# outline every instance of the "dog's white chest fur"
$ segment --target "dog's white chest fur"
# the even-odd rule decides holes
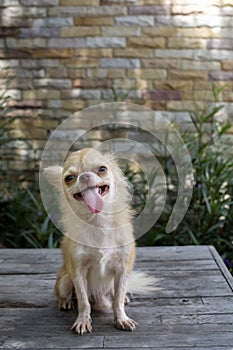
[[[88,298],[98,305],[100,298],[102,302],[105,296],[109,296],[113,294],[113,286],[114,274],[118,269],[122,268],[123,252],[121,249],[106,249],[84,248],[81,253],[80,258],[81,264],[81,268],[86,270],[87,275],[88,287]]]
[[[112,273],[116,270],[116,266],[119,266],[122,262],[123,257],[125,253],[123,249],[114,248],[110,249],[111,248],[103,249],[89,248],[85,248],[78,252],[79,258],[82,262],[82,267],[86,268],[89,273],[95,272],[97,277],[104,278],[106,274]]]

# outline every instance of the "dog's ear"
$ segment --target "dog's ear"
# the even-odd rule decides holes
[[[49,183],[55,187],[60,190],[62,186],[62,173],[63,169],[61,166],[55,165],[56,166],[51,166],[44,169],[43,174],[46,179]]]

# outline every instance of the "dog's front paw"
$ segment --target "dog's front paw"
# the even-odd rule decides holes
[[[71,328],[73,330],[77,333],[81,335],[85,334],[87,332],[91,333],[92,332],[92,328],[91,323],[92,322],[90,317],[84,316],[78,316],[78,317]]]
[[[127,317],[125,318],[120,318],[116,319],[115,324],[116,328],[121,330],[132,331],[135,329],[138,324],[133,320]]]

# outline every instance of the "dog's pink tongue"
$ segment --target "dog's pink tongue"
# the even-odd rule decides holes
[[[96,187],[92,187],[94,188],[89,188],[84,191],[83,196],[84,199],[88,206],[89,210],[93,213],[99,213],[103,208],[104,203],[102,198],[99,193],[99,189]]]

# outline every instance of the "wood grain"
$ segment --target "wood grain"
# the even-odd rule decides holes
[[[69,329],[76,317],[76,310],[62,312],[57,309],[57,304],[53,292],[56,274],[61,262],[60,250],[53,249],[49,250],[43,249],[22,250],[0,249],[0,349],[50,349],[54,348],[63,349],[140,349],[191,350],[233,350],[233,280],[215,249],[208,246],[186,246],[184,247],[152,247],[138,248],[136,269],[145,271],[157,278],[157,285],[161,289],[150,295],[144,296],[133,295],[127,310],[128,315],[137,321],[139,325],[133,333],[119,331],[114,328],[112,314],[102,314],[93,312],[93,333],[80,337]]]

